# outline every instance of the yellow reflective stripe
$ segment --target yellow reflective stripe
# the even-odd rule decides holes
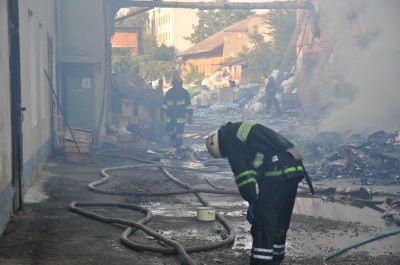
[[[168,109],[168,105],[164,104],[162,105],[162,109],[168,110],[166,109]]]
[[[172,100],[168,100],[167,103],[167,105],[174,105],[174,101]]]
[[[236,180],[246,175],[257,175],[257,172],[253,170],[249,170],[244,172],[243,172],[236,176],[235,177]]]
[[[193,107],[192,105],[187,105],[186,108],[186,110],[190,110],[194,108]]]
[[[177,100],[176,105],[185,105],[185,100]]]
[[[244,185],[249,183],[252,182],[256,183],[256,179],[254,178],[250,178],[246,180],[238,184],[237,183],[238,188],[239,188]]]
[[[281,176],[281,175],[297,171],[303,171],[303,167],[301,166],[297,166],[297,168],[295,167],[291,167],[284,170],[276,171],[267,172],[266,171],[265,176],[269,177],[270,176]]]
[[[258,152],[257,152],[255,156],[255,158],[253,162],[254,167],[256,168],[260,167],[263,163],[264,155]]]
[[[186,123],[186,118],[177,118],[177,123]]]
[[[247,138],[250,131],[252,127],[253,126],[257,123],[254,122],[254,123],[243,122],[239,128],[236,136],[244,143],[246,143]]]
[[[257,175],[257,172],[253,170],[247,170],[249,171],[245,171],[236,176],[235,177],[236,182],[239,179],[244,176],[251,175]],[[254,178],[249,178],[239,183],[237,183],[237,186],[240,187],[248,183],[252,182],[256,183],[256,179]]]
[[[168,117],[166,117],[165,119],[165,123],[166,121],[167,123],[171,121],[172,120]]]

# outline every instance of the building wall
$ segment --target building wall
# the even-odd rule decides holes
[[[11,103],[10,92],[9,49],[8,20],[7,1],[0,1],[0,95],[1,93],[0,100],[0,235],[1,235],[12,213],[12,200],[13,192],[11,182],[12,173],[11,158],[11,154],[12,150],[11,145],[12,140],[11,135],[11,110],[10,101]]]
[[[239,53],[243,51],[243,47],[244,45],[248,45],[249,42],[248,33],[247,31],[225,31],[224,34],[224,43],[223,56],[224,60],[226,60],[238,57]]]
[[[138,54],[138,33],[136,32],[125,32],[119,31],[117,30],[111,38],[111,45],[112,47],[125,48],[130,48],[132,57],[133,57]]]
[[[172,23],[173,27],[172,32],[172,45],[175,46],[177,53],[181,52],[189,48],[194,45],[188,40],[186,40],[182,37],[189,37],[193,30],[193,25],[198,25],[199,20],[196,14],[198,10],[196,9],[173,9]]]
[[[93,0],[87,0],[83,1],[77,0],[60,0],[60,16],[59,20],[60,28],[59,30],[60,42],[61,71],[63,75],[63,83],[62,88],[65,97],[67,86],[65,81],[73,75],[81,75],[83,85],[84,79],[91,78],[90,86],[94,89],[93,96],[94,106],[90,111],[93,115],[89,113],[91,122],[86,129],[91,129],[95,131],[95,135],[99,136],[99,142],[105,135],[105,130],[104,121],[101,117],[107,111],[107,107],[103,103],[105,100],[104,96],[107,92],[107,86],[106,74],[108,67],[106,56],[107,52],[106,48],[109,44],[109,40],[106,41],[104,9],[103,1]],[[68,111],[69,99],[64,97],[63,102],[64,108]],[[86,115],[86,113],[81,113],[81,115]],[[97,126],[101,122],[101,126]]]
[[[22,143],[22,164],[21,192],[22,198],[35,179],[37,173],[50,155],[51,149],[51,122],[50,99],[51,91],[45,75],[44,70],[50,73],[54,72],[54,63],[49,64],[49,58],[54,58],[54,54],[48,57],[48,39],[55,41],[54,0],[33,0],[29,1],[18,1],[20,56],[21,98],[21,106],[27,109],[23,113],[22,132],[23,136]],[[8,10],[7,1],[0,1],[0,131],[0,155],[1,159],[0,168],[0,234],[2,233],[12,213],[13,205],[14,189],[19,187],[12,187],[12,145],[11,124],[10,65],[8,21]]]
[[[22,106],[26,108],[22,125],[23,139],[23,159],[22,190],[23,194],[27,191],[41,167],[49,156],[51,151],[51,124],[50,97],[52,93],[44,71],[45,69],[47,73],[54,72],[54,69],[49,69],[48,54],[48,39],[55,41],[54,0],[33,0],[31,1],[19,1],[20,50],[21,66],[21,84]]]
[[[168,46],[174,46],[176,51],[174,52],[178,53],[187,49],[193,45],[187,40],[183,39],[183,37],[188,37],[193,31],[192,25],[198,25],[198,17],[196,16],[197,10],[193,9],[185,9],[163,8],[156,8],[152,11],[150,11],[150,19],[154,22],[150,24],[155,27],[152,31],[156,38],[159,44],[164,44]]]
[[[223,61],[222,50],[218,50],[220,52],[208,53],[204,55],[195,55],[185,58],[184,59],[185,63],[182,70],[183,72],[190,71],[192,65],[196,71],[204,74],[204,76],[209,76],[217,72],[221,67],[218,65]]]

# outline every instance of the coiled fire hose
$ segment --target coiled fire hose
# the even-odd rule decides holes
[[[235,232],[233,227],[228,220],[223,217],[220,213],[216,212],[216,219],[224,226],[229,235],[223,240],[219,242],[209,242],[205,245],[200,245],[188,247],[184,247],[176,241],[167,238],[148,228],[145,224],[149,222],[152,218],[151,211],[146,208],[140,206],[127,203],[114,203],[102,202],[98,203],[73,201],[68,208],[73,212],[106,223],[116,223],[129,226],[121,236],[121,242],[126,246],[132,249],[167,254],[179,254],[184,261],[190,265],[196,264],[187,253],[190,253],[211,250],[231,244],[235,239]],[[115,195],[146,196],[163,196],[183,194],[193,193],[197,196],[204,206],[211,206],[199,193],[201,192],[206,193],[226,194],[239,195],[238,191],[203,189],[193,189],[187,184],[180,181],[171,175],[164,167],[150,161],[138,159],[133,157],[117,155],[117,157],[121,157],[135,160],[141,162],[148,164],[146,165],[141,165],[125,166],[105,168],[101,170],[102,179],[98,181],[93,182],[88,185],[89,190],[99,193]],[[109,176],[106,172],[114,170],[121,170],[143,167],[158,167],[163,171],[165,175],[186,190],[182,190],[173,192],[160,192],[156,193],[138,192],[118,192],[103,190],[95,187],[109,181]],[[146,217],[137,222],[116,218],[109,218],[78,208],[78,206],[95,206],[118,207],[135,210],[146,214]],[[127,238],[136,231],[133,228],[139,229],[156,239],[172,247],[158,247],[139,244],[132,241]]]
[[[216,211],[216,218],[228,230],[228,237],[222,241],[218,242],[184,248],[181,244],[173,240],[169,239],[146,227],[145,224],[151,221],[152,217],[151,211],[143,207],[126,203],[108,203],[76,202],[70,203],[70,211],[107,223],[117,223],[129,226],[121,236],[121,242],[126,246],[132,249],[167,254],[179,254],[187,264],[192,265],[196,264],[187,253],[197,252],[215,249],[232,243],[235,238],[235,234],[233,226],[220,214]],[[98,193],[114,195],[147,196],[165,196],[194,193],[205,206],[211,206],[199,193],[229,194],[234,195],[239,195],[239,191],[232,191],[220,189],[209,183],[212,186],[218,190],[204,189],[193,189],[187,184],[180,181],[171,175],[165,168],[171,168],[191,171],[195,169],[170,166],[159,164],[149,161],[129,156],[119,155],[111,155],[117,157],[131,159],[146,164],[105,168],[101,170],[102,179],[89,184],[88,189]],[[109,176],[106,172],[114,170],[120,170],[138,168],[144,168],[146,167],[159,167],[164,173],[169,178],[180,186],[186,189],[177,191],[152,193],[150,192],[120,192],[104,190],[95,187],[108,182]],[[136,210],[143,213],[146,213],[146,217],[137,222],[128,221],[123,219],[102,217],[103,216],[80,209],[78,206],[103,206],[118,207]],[[163,242],[172,248],[159,247],[144,245],[136,243],[127,238],[136,231],[133,228],[139,229],[156,239]],[[323,260],[325,264],[329,260],[349,250],[382,238],[394,235],[400,233],[400,230],[377,236],[362,242],[347,247],[329,256]],[[358,203],[380,212],[384,210],[374,206],[383,202],[381,201],[371,201],[356,199],[350,199],[354,203]],[[222,170],[199,170],[210,173],[215,172],[219,172]],[[309,192],[298,192],[298,195],[303,195],[308,196]],[[318,193],[323,193],[328,190],[319,190]],[[342,198],[347,202],[348,198]],[[315,197],[322,197],[320,196],[312,196]],[[336,198],[336,201],[341,200]]]

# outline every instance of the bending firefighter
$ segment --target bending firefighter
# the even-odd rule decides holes
[[[193,124],[193,106],[191,105],[190,96],[187,90],[182,87],[183,81],[180,76],[175,76],[172,80],[172,88],[168,90],[164,98],[162,107],[161,108],[161,120],[164,120],[165,115],[166,130],[170,137],[173,142],[175,142],[174,147],[178,148],[182,146],[183,139],[184,127],[186,120],[189,124]]]
[[[247,212],[247,220],[252,224],[251,233],[253,240],[250,261],[250,265],[263,264],[280,264],[284,258],[286,238],[297,193],[298,184],[304,177],[306,173],[302,160],[302,156],[287,139],[271,129],[257,123],[243,122],[232,123],[228,122],[206,138],[206,148],[214,158],[227,158],[233,172],[240,194],[249,204]],[[257,195],[256,184],[259,191]]]

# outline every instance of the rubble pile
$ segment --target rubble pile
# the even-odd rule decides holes
[[[201,84],[202,88],[201,93],[195,95],[192,99],[192,105],[199,108],[209,107],[217,111],[225,111],[231,109],[240,110],[245,118],[253,118],[258,114],[264,114],[266,110],[265,101],[266,101],[265,90],[265,86],[269,80],[266,77],[265,84],[252,83],[246,84],[239,84],[238,80],[233,80],[229,74],[220,71],[209,77],[204,78]],[[297,84],[296,75],[292,73],[287,75],[280,86],[280,91],[275,95],[283,111],[287,112],[299,108],[299,104],[297,92]],[[274,70],[271,74],[274,78],[278,74],[278,70]]]
[[[306,156],[310,156],[309,161],[316,165],[321,165],[315,171],[313,175],[322,177],[335,178],[359,178],[362,185],[368,185],[379,184],[388,185],[400,182],[400,141],[398,136],[400,132],[392,133],[381,131],[369,135],[365,140],[360,140],[346,144],[341,145],[337,148],[330,142],[320,143],[314,142],[307,146]],[[337,134],[331,134],[330,136],[336,135],[336,143],[340,143],[340,139]]]

